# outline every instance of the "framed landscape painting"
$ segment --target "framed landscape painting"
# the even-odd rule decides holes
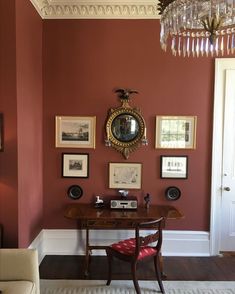
[[[56,132],[55,130],[56,135],[55,142],[56,147],[81,148],[95,148],[95,142],[96,120],[95,116],[88,117],[82,116],[56,116],[55,120],[56,128]]]
[[[62,177],[73,177],[84,178],[88,178],[89,174],[89,155],[87,154],[64,153],[63,153],[62,156]]]

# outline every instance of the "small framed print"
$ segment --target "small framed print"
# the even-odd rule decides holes
[[[95,139],[96,121],[96,117],[70,116],[56,116],[55,120],[56,128],[56,132],[55,130],[56,135],[55,142],[56,147],[81,148],[95,148]]]
[[[196,132],[197,116],[156,116],[156,125],[155,144],[155,148],[190,149],[196,149]]]
[[[187,179],[188,175],[188,156],[161,156],[160,165],[160,177],[162,178]]]
[[[0,151],[3,151],[3,115],[4,114],[0,113]]]
[[[109,188],[124,189],[141,189],[141,182],[142,168],[142,164],[140,163],[109,163]]]
[[[62,156],[62,177],[67,177],[72,178],[76,177],[81,178],[88,178],[89,174],[89,155],[87,154],[64,153],[63,153]]]

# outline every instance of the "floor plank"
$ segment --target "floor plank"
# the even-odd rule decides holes
[[[164,257],[164,271],[167,275],[167,280],[184,280],[207,281],[235,281],[235,256],[227,256],[221,257],[217,256],[215,257]],[[84,261],[84,256],[64,256],[48,255],[43,260],[40,266],[40,277],[43,279],[84,279],[83,271]],[[107,261],[105,256],[92,256],[90,266],[90,274],[88,279],[106,280],[107,276]],[[113,271],[113,279],[118,279],[122,280],[131,279],[129,265],[124,262],[117,260],[115,260]],[[138,267],[138,278],[144,280],[155,280],[154,268],[152,262],[146,261],[147,262],[140,263]]]

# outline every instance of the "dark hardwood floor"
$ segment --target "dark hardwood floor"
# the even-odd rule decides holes
[[[167,280],[184,280],[207,281],[235,281],[235,256],[225,256],[223,257],[164,257],[164,272],[167,276]],[[84,260],[84,256],[59,256],[49,255],[44,258],[40,266],[40,279],[84,279],[83,270]],[[107,261],[105,256],[92,256],[90,266],[90,274],[88,279],[101,280],[107,280]],[[131,279],[130,270],[129,265],[121,261],[115,260],[113,271],[113,279],[122,280]],[[139,264],[138,271],[138,278],[144,280],[155,280],[154,269],[151,261],[147,261],[147,262]]]

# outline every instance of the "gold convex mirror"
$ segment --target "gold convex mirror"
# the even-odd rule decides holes
[[[106,139],[105,141],[106,145],[114,148],[123,154],[124,158],[128,158],[130,153],[137,149],[140,144],[147,145],[146,132],[146,126],[144,118],[141,114],[139,109],[133,108],[129,105],[130,97],[129,99],[130,94],[139,92],[127,89],[119,89],[114,92],[118,93],[121,102],[121,106],[113,109],[110,108],[106,123]]]

